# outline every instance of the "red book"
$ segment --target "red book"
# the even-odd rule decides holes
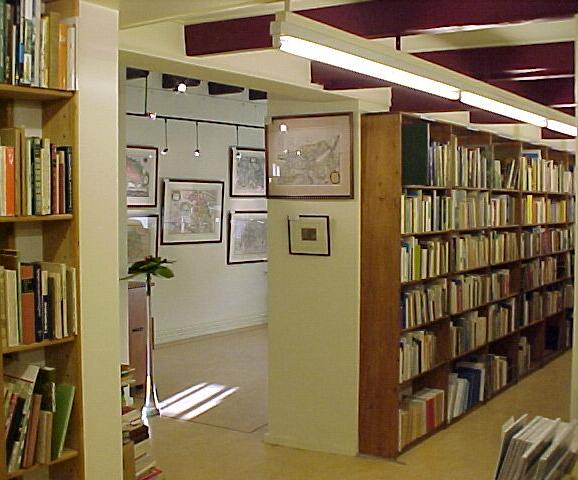
[[[15,170],[14,147],[7,146],[4,147],[5,173],[4,177],[5,181],[6,209],[6,216],[15,216],[15,201],[16,203],[15,191],[16,187],[15,182]]]
[[[9,406],[8,414],[6,415],[5,426],[5,439],[7,440],[10,427],[18,398],[18,396],[16,393],[12,393],[11,396]]]
[[[434,430],[436,425],[435,424],[435,402],[433,397],[426,400],[426,421],[427,431],[430,432]]]
[[[26,442],[22,464],[22,468],[29,468],[34,464],[38,433],[38,429],[40,409],[42,399],[42,395],[38,394],[33,394],[29,422],[27,433]]]
[[[35,294],[34,281],[35,283],[34,268],[32,264],[21,264],[20,270],[21,278],[21,302],[22,324],[22,344],[30,344],[35,343],[35,312]]]

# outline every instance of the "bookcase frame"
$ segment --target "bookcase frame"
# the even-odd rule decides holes
[[[42,233],[43,261],[64,263],[76,268],[78,331],[77,335],[57,340],[46,340],[34,344],[3,348],[0,375],[3,390],[4,362],[13,357],[17,357],[21,352],[42,351],[47,366],[56,367],[57,383],[70,383],[76,386],[73,408],[68,428],[64,452],[61,457],[44,466],[36,464],[30,468],[8,473],[6,468],[4,441],[0,449],[0,480],[25,478],[27,474],[43,468],[48,472],[48,478],[56,480],[78,480],[84,478],[82,388],[81,353],[81,338],[82,328],[80,302],[79,227],[79,203],[78,106],[78,92],[54,89],[0,84],[0,128],[15,127],[14,120],[15,101],[33,101],[42,112],[42,136],[50,139],[53,143],[72,146],[73,156],[72,172],[73,190],[73,214],[34,216],[0,217],[0,248],[16,248],[17,225],[24,223],[38,225]],[[79,16],[79,0],[49,0],[45,2],[47,10],[59,12],[62,17]],[[4,412],[0,408],[0,424],[3,432],[5,423]]]
[[[395,457],[474,410],[567,350],[566,325],[572,312],[567,309],[518,329],[502,337],[488,341],[472,350],[451,358],[449,327],[452,319],[463,315],[466,311],[447,315],[433,322],[402,330],[400,320],[400,297],[403,286],[426,284],[437,278],[448,278],[467,272],[488,273],[495,269],[508,267],[517,277],[513,287],[520,289],[511,295],[468,310],[475,311],[511,298],[521,298],[527,291],[544,290],[547,286],[573,281],[573,264],[567,277],[533,289],[524,290],[521,280],[521,265],[531,259],[525,258],[448,274],[433,278],[402,283],[400,279],[400,244],[403,237],[451,237],[457,234],[508,230],[516,232],[519,246],[522,229],[534,226],[557,227],[571,226],[573,222],[532,225],[522,224],[522,199],[525,194],[570,199],[574,194],[534,192],[511,189],[411,186],[417,189],[446,191],[459,190],[486,191],[492,193],[513,195],[518,201],[517,224],[510,225],[401,235],[401,202],[402,186],[402,125],[406,123],[429,123],[431,139],[447,143],[452,133],[458,136],[458,145],[489,147],[495,158],[520,157],[522,149],[540,149],[544,157],[567,165],[575,162],[573,154],[505,138],[492,133],[471,130],[448,123],[425,120],[415,116],[399,113],[377,113],[361,115],[361,278],[359,421],[359,453],[389,458]],[[447,422],[447,406],[441,426],[399,449],[398,410],[401,404],[400,390],[412,383],[414,393],[426,386],[444,390],[447,405],[448,377],[454,363],[471,355],[489,353],[509,356],[508,384],[456,418]],[[402,334],[419,329],[437,330],[437,361],[432,368],[400,383],[399,378],[399,341]],[[518,340],[523,333],[532,345],[532,367],[522,375],[517,370]],[[559,328],[558,350],[550,351],[545,350],[546,327],[552,324]],[[531,258],[540,258],[572,252],[573,248],[562,252],[538,255]]]

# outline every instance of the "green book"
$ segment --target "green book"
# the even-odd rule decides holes
[[[430,140],[429,124],[425,123],[421,124],[411,124],[403,125],[402,130],[402,185],[428,185],[428,171],[431,167],[428,165]]]
[[[55,460],[62,455],[72,409],[75,391],[75,386],[67,384],[60,384],[56,386],[55,396],[56,400],[56,410],[53,417],[52,434],[51,459]]]

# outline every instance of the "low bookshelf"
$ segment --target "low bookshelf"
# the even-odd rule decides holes
[[[431,121],[404,114],[369,114],[362,116],[362,151],[361,304],[359,437],[360,453],[393,458],[434,433],[457,421],[569,348],[572,336],[574,241],[574,155],[564,152],[450,124]]]

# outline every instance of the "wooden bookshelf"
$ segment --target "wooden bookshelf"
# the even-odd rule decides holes
[[[575,165],[573,155],[500,137],[492,133],[470,131],[454,125],[418,119],[412,115],[396,114],[363,114],[361,122],[361,147],[362,153],[361,188],[361,289],[359,427],[359,444],[361,453],[389,458],[396,457],[447,426],[456,422],[568,349],[571,338],[571,309],[566,309],[547,316],[544,306],[539,320],[524,325],[521,306],[528,293],[538,292],[542,295],[559,285],[563,302],[563,286],[573,281],[573,270],[566,271],[566,255],[572,255],[574,247],[552,252],[540,251],[528,258],[523,258],[522,234],[530,228],[563,229],[573,224],[573,217],[564,222],[541,222],[529,225],[523,223],[525,205],[522,201],[527,194],[569,202],[573,194],[502,188],[484,188],[419,185],[414,181],[409,185],[402,185],[403,155],[402,131],[406,124],[428,123],[431,141],[446,142],[455,135],[458,145],[483,148],[491,160],[506,162],[511,158],[518,159],[525,149],[541,150],[542,156],[565,168]],[[399,426],[398,412],[403,394],[410,388],[414,393],[425,387],[444,390],[446,403],[448,398],[448,377],[457,362],[481,355],[492,354],[507,357],[507,374],[502,387],[493,392],[488,384],[484,400],[449,421],[444,411],[444,423],[399,449]],[[420,232],[414,234],[400,231],[402,191],[421,191],[430,195],[445,195],[457,190],[488,195],[506,195],[512,198],[515,223],[511,224]],[[461,274],[489,274],[499,270],[508,270],[510,274],[510,293],[456,313],[450,313],[449,304],[441,317],[427,323],[402,328],[400,302],[402,291],[446,279],[450,280]],[[398,254],[401,242],[411,237],[427,242],[435,238],[451,239],[464,234],[487,235],[490,243],[489,263],[459,271],[450,264],[448,273],[417,280],[400,281],[401,268]],[[451,321],[475,310],[487,317],[488,309],[507,301],[515,302],[516,311],[512,329],[495,338],[490,337],[489,328],[483,343],[457,355],[452,354],[450,331]],[[433,331],[436,335],[437,357],[430,368],[400,382],[399,344],[401,336],[418,330]],[[523,267],[528,261],[558,256],[556,280],[526,290],[522,276]],[[491,233],[511,232],[518,249],[518,258],[493,263]],[[518,342],[523,335],[532,349],[528,371],[518,370]]]

